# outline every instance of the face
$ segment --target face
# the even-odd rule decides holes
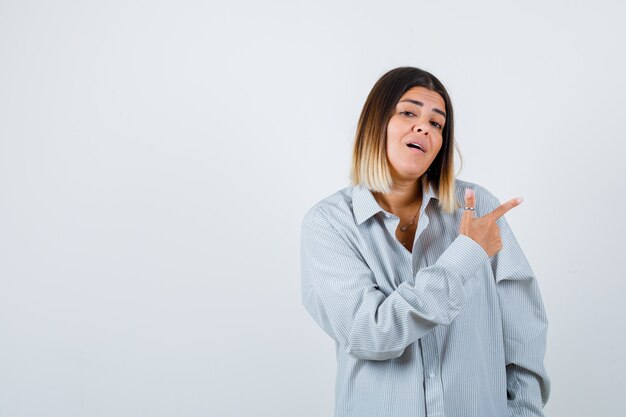
[[[442,134],[446,119],[445,114],[445,102],[439,94],[423,87],[414,87],[407,91],[400,99],[395,108],[387,126],[387,139],[386,150],[392,176],[395,181],[414,181],[421,177],[430,166],[441,149],[443,138]]]

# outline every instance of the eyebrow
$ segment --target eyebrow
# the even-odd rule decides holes
[[[409,102],[422,107],[424,106],[424,103],[416,100],[409,99],[405,99],[403,100],[398,101],[401,102]],[[446,113],[443,111],[437,108],[433,108],[433,112],[435,112],[441,114],[444,118],[446,117]]]

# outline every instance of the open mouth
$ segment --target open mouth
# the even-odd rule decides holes
[[[408,143],[407,146],[411,148],[417,149],[423,152],[425,152],[425,150],[422,146],[417,143]]]

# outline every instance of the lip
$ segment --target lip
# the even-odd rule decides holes
[[[408,149],[409,151],[418,155],[425,155],[425,152],[419,149],[408,147]]]
[[[426,145],[423,140],[413,139],[411,140],[406,141],[405,145],[410,151],[422,154],[428,153],[428,149]],[[421,150],[414,147],[408,145],[412,143],[420,146]]]

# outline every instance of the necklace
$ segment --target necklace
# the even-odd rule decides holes
[[[418,195],[418,200],[419,204],[414,216],[408,224],[406,224],[398,229],[402,232],[405,233],[409,228],[410,227],[414,225],[420,210],[421,206],[421,201],[422,199],[421,192],[419,196]],[[408,249],[407,247],[408,241],[407,241],[405,236],[405,239],[401,239],[404,240],[401,242],[404,247]]]
[[[400,230],[402,232],[407,232],[405,231],[409,228],[408,227],[413,225],[416,219],[420,209],[419,206],[412,220],[407,224],[401,227]]]
[[[406,231],[410,226],[414,225],[416,219],[420,210],[421,206],[421,194],[418,199],[419,204],[420,203],[415,214],[410,222],[410,223],[407,224],[399,228],[401,232],[406,232]]]
[[[407,224],[399,228],[401,229],[398,229],[402,232],[406,232],[409,227],[413,225],[414,225],[415,221],[420,210],[420,208],[418,208],[414,216],[410,222],[410,223]],[[401,242],[403,246],[407,247],[408,241],[404,240]]]
[[[422,197],[421,192],[420,192],[417,197],[418,197],[417,201],[419,202],[418,207],[413,217],[409,223],[404,225],[399,228],[400,232],[405,233],[409,228],[410,227],[414,225],[418,215],[421,207]],[[408,242],[406,240],[402,239],[401,244],[406,247],[406,246]],[[381,202],[377,199],[377,203],[381,204]],[[382,205],[386,207],[386,206],[387,205],[383,204]]]

